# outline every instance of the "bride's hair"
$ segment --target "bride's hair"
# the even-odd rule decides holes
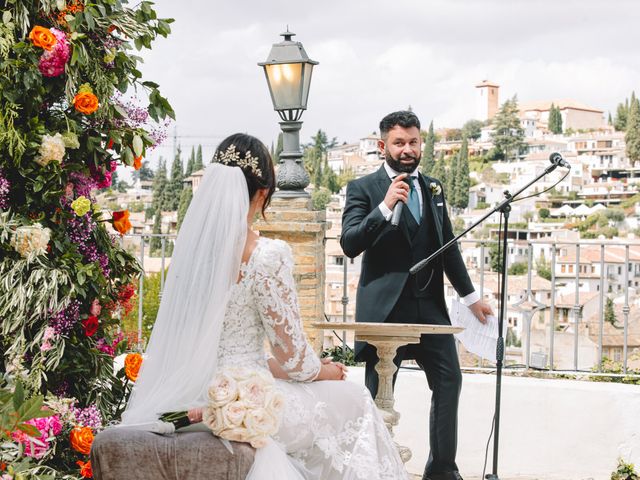
[[[249,197],[251,201],[258,190],[267,188],[268,192],[262,210],[262,216],[269,205],[272,196],[275,190],[275,173],[272,158],[266,146],[258,139],[248,134],[236,133],[226,138],[219,144],[213,157],[213,161],[219,161],[229,166],[237,166],[241,168],[247,183]]]

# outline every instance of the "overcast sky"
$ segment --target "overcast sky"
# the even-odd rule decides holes
[[[262,70],[258,66],[287,25],[303,44],[309,56],[320,63],[314,70],[307,110],[304,114],[301,138],[304,143],[320,128],[341,141],[353,142],[377,129],[380,118],[389,112],[411,106],[426,127],[433,118],[435,127],[459,127],[467,120],[476,116],[475,84],[486,78],[500,85],[500,102],[517,93],[520,101],[571,98],[614,114],[616,105],[633,91],[640,92],[639,32],[640,2],[633,0],[435,0],[352,1],[348,0],[297,1],[287,0],[217,2],[201,0],[155,0],[159,17],[174,17],[173,34],[156,42],[152,51],[144,54],[143,77],[157,82],[176,110],[178,140],[185,151],[202,142],[207,158],[222,138],[237,131],[251,133],[270,145],[280,131]],[[173,141],[171,137],[149,157],[171,156]]]

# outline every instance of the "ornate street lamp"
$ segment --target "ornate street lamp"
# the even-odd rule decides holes
[[[273,45],[266,61],[258,64],[263,67],[274,107],[282,120],[280,124],[283,134],[283,151],[280,155],[281,164],[278,169],[276,181],[279,190],[275,195],[285,197],[305,197],[309,194],[303,189],[309,185],[309,176],[302,164],[302,152],[300,145],[299,133],[302,125],[300,118],[306,109],[313,66],[319,63],[309,58],[300,42],[291,41],[294,33],[287,31],[281,34],[285,39],[281,42]]]

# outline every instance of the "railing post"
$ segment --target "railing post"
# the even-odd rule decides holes
[[[142,271],[140,276],[139,283],[138,298],[139,296],[138,323],[138,347],[139,351],[142,351],[142,331],[143,309],[144,282],[144,249],[145,251],[144,235],[141,236],[140,262]]]
[[[629,269],[630,265],[629,252],[629,247],[628,243],[625,247],[625,294],[623,311],[624,321],[624,332],[623,355],[623,373],[626,374],[627,373],[628,341],[628,320],[630,308],[629,305]]]
[[[348,257],[345,255],[343,255],[343,295],[341,300],[342,306],[342,311],[343,323],[347,323],[347,307],[349,302],[348,289]],[[342,335],[342,340],[343,358],[345,358],[347,349],[346,338],[346,330],[343,330]]]
[[[574,322],[575,326],[574,339],[574,370],[577,371],[578,369],[579,336],[579,325],[580,307],[579,284],[580,253],[579,248],[580,244],[576,242],[576,255],[575,268],[576,266],[575,279],[576,284],[575,287]]]
[[[600,252],[600,269],[601,271],[599,288],[600,292],[599,301],[599,329],[598,352],[598,372],[602,372],[603,360],[603,342],[604,320],[604,281],[605,259],[605,246],[602,242]]]
[[[554,347],[555,325],[555,286],[556,280],[555,276],[556,260],[556,243],[552,243],[551,262],[550,268],[551,272],[551,288],[550,311],[549,330],[550,328],[550,360],[549,358],[550,371],[554,371]]]

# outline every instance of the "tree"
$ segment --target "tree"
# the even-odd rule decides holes
[[[505,101],[493,119],[493,125],[494,131],[492,136],[494,144],[504,159],[508,161],[516,157],[524,146],[524,130],[521,125],[519,117],[519,112],[516,95],[511,99]]]
[[[436,162],[435,163],[430,176],[439,180],[443,181],[446,176],[445,161],[444,152],[441,152]],[[448,191],[444,193],[449,193]]]
[[[561,134],[563,130],[562,125],[562,118],[561,113],[559,107],[556,107],[552,102],[549,113],[548,126],[550,131],[555,134]]]
[[[284,133],[280,132],[277,139],[276,146],[273,157],[273,160],[274,164],[278,164],[280,161],[280,156],[283,150],[283,134]]]
[[[617,321],[617,318],[615,313],[614,306],[613,302],[611,298],[607,297],[604,314],[604,320],[608,322],[612,325],[615,326]]]
[[[624,103],[619,103],[616,110],[616,114],[614,122],[614,129],[617,131],[626,131],[627,123],[627,119],[629,111],[629,102],[627,98]]]
[[[445,171],[444,178],[442,179],[446,196],[450,199],[450,202],[454,202],[455,198],[455,191],[456,175],[455,173],[457,169],[458,159],[458,154],[456,154],[451,158],[449,159],[449,163],[448,168],[445,164]]]
[[[544,257],[543,257],[537,262],[536,267],[536,269],[538,276],[547,280],[550,281],[552,277],[549,263],[545,261]]]
[[[424,175],[430,175],[434,167],[435,163],[435,154],[434,150],[435,146],[435,137],[433,125],[433,121],[430,122],[428,133],[425,138],[424,147],[422,157],[422,166],[421,170]]]
[[[347,183],[356,178],[355,173],[351,168],[346,168],[348,169],[343,169],[340,173],[338,177],[338,181],[341,189],[343,187],[348,184]]]
[[[135,180],[145,181],[149,181],[153,180],[154,176],[154,171],[150,168],[150,164],[148,160],[144,160],[140,169],[136,171],[134,171],[132,175]]]
[[[191,175],[194,171],[195,163],[196,160],[195,147],[192,146],[191,152],[187,162],[186,169],[184,174],[185,178],[191,176]]]
[[[465,122],[462,128],[462,135],[473,140],[477,140],[481,135],[481,130],[485,123],[479,120],[472,119]]]
[[[177,229],[179,230],[186,214],[188,208],[193,197],[193,192],[192,188],[188,187],[183,189],[181,193],[180,198],[177,215]]]
[[[323,130],[319,129],[315,136],[311,137],[312,141],[304,146],[303,160],[304,165],[312,179],[316,188],[318,188],[322,185],[323,173],[322,171],[325,164],[327,150],[336,146],[337,142],[336,136],[329,140],[327,135]]]
[[[469,192],[470,184],[468,150],[468,142],[466,137],[463,139],[461,148],[457,156],[457,160],[456,169],[451,172],[450,176],[455,178],[454,189],[454,206],[460,209],[464,209],[468,207],[469,201]]]
[[[629,159],[634,162],[640,160],[640,101],[633,93],[629,110],[629,114],[627,120],[627,125],[625,137],[626,147],[626,152]]]
[[[334,194],[338,193],[341,187],[338,175],[337,175],[333,169],[329,167],[327,161],[325,160],[323,168],[324,173],[322,181],[322,185]]]
[[[160,157],[158,168],[155,173],[152,188],[153,200],[152,205],[155,212],[159,212],[165,209],[165,199],[168,181],[167,178],[166,163],[164,159]]]
[[[196,153],[195,161],[194,165],[194,169],[192,173],[203,169],[204,167],[202,153],[202,146],[200,145],[199,144]]]
[[[312,204],[314,210],[325,210],[331,199],[331,192],[324,188],[319,188],[314,190],[311,196]]]
[[[181,158],[181,150],[178,146],[177,152],[173,161],[171,169],[171,177],[167,187],[167,201],[166,206],[167,210],[176,211],[178,208],[180,196],[184,187],[183,183],[184,179],[183,164]]]
[[[153,236],[150,241],[151,256],[155,256],[161,249],[162,243],[161,237]],[[152,233],[157,235],[162,233],[161,228],[162,217],[162,213],[159,209],[154,216],[154,223],[152,229]]]
[[[501,250],[502,244],[497,242],[496,243],[492,243],[489,249],[490,264],[491,268],[494,272],[501,272],[502,260],[502,248]]]
[[[550,213],[549,209],[545,208],[541,208],[538,212],[538,215],[540,219],[544,219],[549,218],[550,214]]]

